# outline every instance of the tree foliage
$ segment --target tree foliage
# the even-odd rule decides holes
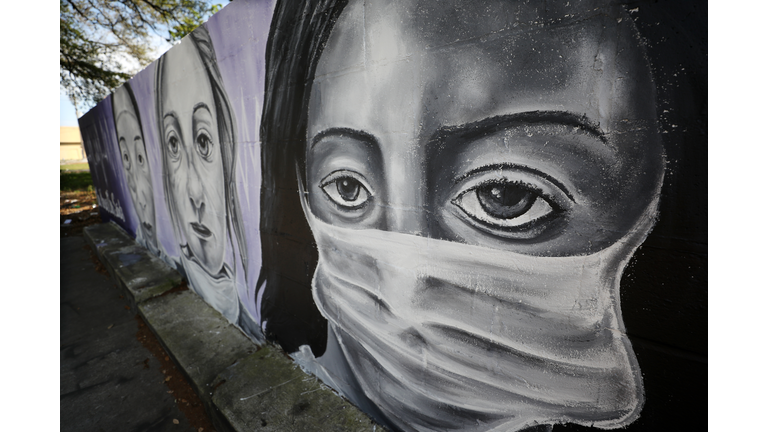
[[[95,104],[153,60],[152,36],[157,35],[172,43],[179,40],[202,23],[221,7],[217,4],[210,4],[208,0],[60,0],[60,84],[74,104],[79,107],[87,107]]]

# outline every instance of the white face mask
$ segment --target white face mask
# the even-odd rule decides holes
[[[312,285],[315,301],[336,334],[345,356],[366,395],[399,427],[405,430],[489,429],[514,430],[537,424],[567,422],[612,429],[629,423],[638,416],[643,402],[642,378],[622,321],[619,303],[619,281],[625,265],[654,224],[655,202],[630,233],[612,246],[591,255],[567,257],[539,257],[393,232],[339,228],[320,221],[305,208],[320,254]]]

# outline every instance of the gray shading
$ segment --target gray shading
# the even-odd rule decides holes
[[[261,330],[242,306],[237,293],[236,261],[239,257],[241,268],[246,268],[247,254],[236,189],[236,148],[237,144],[235,118],[216,61],[216,56],[210,36],[205,26],[201,26],[186,37],[175,47],[157,61],[155,81],[155,102],[161,147],[165,198],[181,253],[180,258],[181,266],[193,290],[231,322],[237,324],[256,340],[262,340]]]
[[[123,171],[136,215],[138,219],[138,227],[136,231],[136,241],[160,257],[165,255],[159,247],[154,199],[153,178],[148,157],[142,122],[135,96],[128,81],[114,92],[111,99],[113,117]]]
[[[314,301],[329,324],[325,349],[298,346],[294,358],[380,421],[397,430],[520,430],[541,425],[571,423],[608,429],[626,426],[639,416],[645,399],[641,374],[621,317],[619,282],[625,266],[655,224],[665,162],[657,121],[655,87],[642,41],[625,7],[607,2],[576,2],[573,6],[515,2],[462,3],[353,1],[304,5],[323,18],[297,25],[289,17],[303,6],[276,5],[263,125],[265,133],[265,181],[286,185],[285,174],[267,170],[299,167],[295,182],[318,255],[312,283]],[[287,194],[265,197],[263,208],[280,211],[294,207]],[[271,275],[270,242],[266,239],[264,279],[275,286],[285,283]],[[286,46],[297,58],[285,59],[277,52]],[[271,220],[262,221],[263,233],[271,229]]]

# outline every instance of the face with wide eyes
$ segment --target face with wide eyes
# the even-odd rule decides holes
[[[202,62],[192,42],[187,38],[166,54],[161,86],[162,110],[162,138],[165,161],[171,186],[169,191],[180,227],[190,251],[210,274],[215,275],[222,270],[226,248],[226,214],[223,164],[219,139],[215,105],[212,89]]]
[[[630,19],[620,19],[606,14],[554,6],[543,12],[531,4],[511,2],[466,5],[425,2],[414,4],[352,0],[339,18],[318,65],[310,99],[307,153],[307,185],[310,211],[320,220],[340,227],[394,231],[535,255],[566,256],[595,252],[621,239],[646,213],[658,195],[663,172],[662,146],[656,129],[655,92],[649,68]],[[545,25],[527,26],[526,22],[541,22]],[[479,15],[471,10],[494,11]]]
[[[156,244],[155,229],[155,213],[151,173],[147,156],[141,128],[133,104],[125,87],[119,87],[113,95],[113,108],[115,112],[116,130],[123,169],[127,180],[130,193],[140,224],[140,229],[147,240]]]

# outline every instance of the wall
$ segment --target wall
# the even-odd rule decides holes
[[[60,127],[60,161],[75,160],[81,160],[85,159],[85,153],[78,127]]]
[[[85,153],[82,144],[68,144],[60,143],[60,161],[81,160],[85,159]]]
[[[117,221],[140,242],[186,276],[193,290],[256,341],[277,341],[298,363],[392,430],[570,430],[626,427],[630,430],[698,429],[704,425],[707,345],[706,6],[691,1],[674,3],[585,1],[556,4],[532,2],[322,1],[265,2],[237,0],[86,114],[80,123],[104,219]]]

